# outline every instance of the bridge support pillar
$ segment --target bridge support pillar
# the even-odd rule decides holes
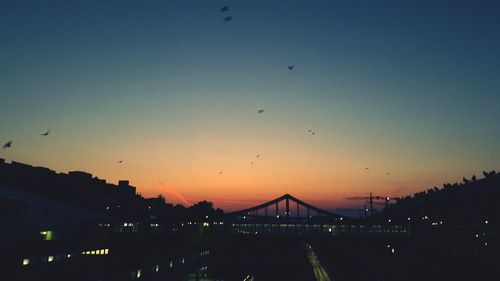
[[[278,217],[279,214],[278,203],[277,201],[275,204],[276,217]]]
[[[286,214],[286,217],[289,218],[290,214],[289,201],[288,197],[286,200],[286,212],[285,210]]]

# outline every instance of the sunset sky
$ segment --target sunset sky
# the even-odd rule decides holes
[[[364,202],[345,201],[342,197],[364,195],[403,196],[448,182],[455,182],[486,170],[500,169],[500,1],[401,1],[346,0],[300,1],[241,0],[215,1],[101,1],[46,1],[2,0],[0,4],[0,144],[14,141],[10,149],[0,149],[0,158],[51,168],[59,172],[84,170],[110,182],[127,179],[146,197],[163,194],[169,202],[188,204],[205,199],[226,210],[240,209],[289,193],[303,200],[328,209],[362,206]],[[222,20],[228,14],[234,18],[229,23]],[[229,12],[219,11],[224,4],[229,6]],[[50,128],[49,137],[39,136]],[[290,72],[287,65],[296,65]]]

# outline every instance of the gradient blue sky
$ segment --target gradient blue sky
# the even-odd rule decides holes
[[[58,171],[85,170],[113,182],[126,177],[147,197],[163,192],[171,201],[181,201],[162,187],[164,182],[191,202],[206,198],[227,209],[233,209],[288,193],[325,207],[345,206],[342,196],[366,194],[371,191],[383,195],[400,196],[487,170],[500,169],[500,1],[492,1],[211,1],[3,1],[0,6],[0,142],[15,141],[12,149],[0,151],[0,158],[50,167]],[[52,131],[48,139],[38,136],[50,127]],[[233,16],[232,22],[222,22],[225,14]],[[222,13],[218,9],[229,4],[230,12]],[[308,134],[307,129],[316,129],[316,136]],[[292,64],[296,68],[289,72],[285,66]],[[125,166],[115,163],[125,158]]]

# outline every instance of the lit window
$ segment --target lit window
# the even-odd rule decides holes
[[[173,262],[171,260],[169,266],[171,269],[173,266]]]
[[[40,234],[41,235],[43,236],[43,240],[53,240],[53,232],[51,231],[41,231]]]
[[[159,270],[159,265],[156,265],[155,268],[155,272],[158,272]]]
[[[71,254],[67,254],[67,258],[70,258],[71,256]]]
[[[22,260],[22,265],[25,266],[29,264],[30,262],[31,261],[27,258],[26,258]]]
[[[101,250],[96,250],[96,254],[99,255],[101,254]]]
[[[141,276],[141,271],[139,268],[137,271],[136,278],[140,278]]]
[[[88,255],[92,253],[90,251],[86,251],[87,256]]]
[[[54,260],[54,256],[48,256],[47,260],[48,262],[52,262]]]
[[[106,256],[109,252],[109,249],[104,249],[104,253]]]
[[[97,251],[93,250],[95,251],[91,251],[91,255],[95,255],[95,252]]]

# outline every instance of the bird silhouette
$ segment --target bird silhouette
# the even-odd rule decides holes
[[[313,131],[311,134],[314,135],[317,133]]]
[[[309,128],[308,132],[312,132],[311,128],[310,130]]]
[[[222,174],[224,172],[220,171],[219,170],[219,174]]]
[[[365,170],[369,170],[368,166],[366,169],[365,167]]]
[[[117,162],[117,163],[122,164],[123,163],[123,159],[122,159],[118,161]]]
[[[221,8],[220,11],[223,12],[227,12],[229,9],[229,7],[227,6],[225,6]]]
[[[259,109],[258,112],[260,114],[264,112],[264,110],[263,109]]]
[[[387,172],[386,175],[390,175],[390,172]]]
[[[287,67],[289,71],[293,70],[294,66],[295,65],[291,65],[287,66]]]
[[[3,149],[10,148],[11,148],[13,142],[11,141],[9,141],[3,145]]]
[[[260,156],[260,154],[256,155],[256,158],[259,158]]]
[[[224,21],[227,22],[231,21],[233,18],[230,16],[226,16],[225,18],[224,16]]]
[[[51,130],[52,129],[48,129],[46,132],[41,134],[41,136],[48,136]]]
[[[252,161],[249,163],[252,165],[255,163]]]

